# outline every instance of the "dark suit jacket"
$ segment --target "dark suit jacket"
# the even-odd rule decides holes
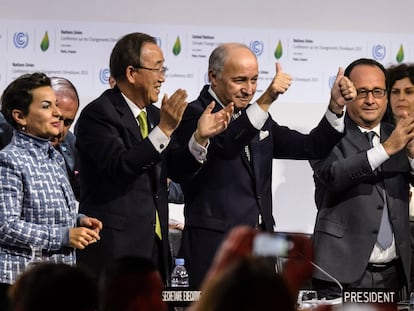
[[[60,142],[56,149],[61,153],[64,158],[68,175],[69,180],[76,198],[79,202],[80,196],[80,186],[78,161],[78,157],[76,148],[75,143],[76,139],[74,134],[69,131],[66,136],[64,141]]]
[[[314,171],[315,187],[315,198],[318,211],[314,234],[314,250],[315,262],[325,270],[343,283],[351,283],[361,277],[367,266],[370,255],[376,241],[382,213],[383,198],[376,185],[381,179],[381,173],[372,171],[367,158],[367,151],[369,147],[369,142],[353,121],[346,117],[346,135],[335,147],[327,158],[319,161],[311,162]],[[409,180],[410,176],[407,156],[404,150],[385,161],[381,167],[387,195],[387,200],[395,237],[397,251],[402,260],[406,276],[408,281],[410,258],[410,240],[408,208]],[[394,128],[389,124],[381,123],[381,141],[386,140]],[[313,276],[323,280],[332,281],[316,269]]]
[[[76,143],[79,153],[81,189],[80,212],[99,219],[104,223],[100,241],[84,250],[78,252],[78,262],[98,272],[102,265],[114,258],[130,255],[139,256],[151,259],[153,254],[155,237],[155,210],[159,214],[162,231],[162,251],[165,256],[160,263],[169,276],[170,265],[169,256],[167,192],[167,175],[165,155],[166,151],[160,155],[148,139],[142,139],[137,121],[132,114],[119,89],[117,87],[106,91],[98,98],[89,104],[82,110],[76,126]],[[159,122],[159,109],[152,104],[146,108],[147,112],[148,125],[150,132]],[[187,162],[187,168],[191,167],[191,155],[187,149],[187,153],[181,157]]]
[[[271,192],[272,172],[272,162],[273,158],[296,159],[313,159],[325,156],[342,136],[329,123],[325,117],[309,136],[279,125],[269,117],[261,131],[253,128],[244,109],[240,116],[229,124],[227,130],[211,139],[206,162],[197,175],[181,184],[184,193],[185,205],[185,226],[183,234],[182,254],[186,256],[186,265],[190,272],[190,282],[194,287],[198,286],[210,264],[216,250],[227,232],[232,228],[238,225],[247,225],[253,227],[257,224],[259,210],[263,218],[263,225],[266,231],[272,231],[275,223],[272,214],[272,196]],[[195,128],[199,117],[207,106],[213,99],[208,92],[208,86],[205,86],[197,100],[189,104],[185,112],[182,122],[176,132],[177,138],[181,144],[185,143]],[[252,163],[248,161],[243,148],[250,143],[251,148]],[[217,104],[213,111],[221,110],[221,106]]]
[[[3,114],[0,111],[0,149],[2,149],[8,144],[9,144],[13,135],[13,128],[6,120]]]

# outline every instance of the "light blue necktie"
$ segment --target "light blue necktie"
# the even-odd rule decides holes
[[[384,250],[391,246],[393,237],[393,234],[390,221],[389,218],[386,195],[384,185],[382,184],[381,186],[384,198],[384,204],[382,216],[379,230],[377,238],[377,242],[381,247]],[[366,132],[366,136],[370,143],[371,147],[375,146],[374,145],[374,140],[373,140],[376,135],[377,134],[373,131],[369,131],[371,132]]]

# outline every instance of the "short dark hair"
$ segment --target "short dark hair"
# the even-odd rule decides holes
[[[402,64],[390,66],[387,70],[388,74],[388,87],[389,91],[392,88],[396,81],[400,80],[404,78],[409,78],[410,82],[414,85],[414,64],[412,64],[402,63]]]
[[[49,77],[46,74],[39,72],[29,74],[25,74],[19,77],[10,83],[6,88],[3,93],[1,97],[1,110],[7,122],[11,124],[15,128],[19,127],[12,116],[12,111],[15,109],[21,110],[25,114],[27,115],[29,111],[29,107],[33,100],[33,96],[32,91],[37,88],[47,86],[51,86],[51,82]]]
[[[125,76],[125,72],[127,67],[131,65],[141,65],[141,54],[142,46],[146,43],[152,43],[157,44],[156,39],[148,34],[136,32],[135,33],[131,33],[124,36],[116,43],[111,53],[110,60],[110,70],[111,74],[116,81],[122,80]]]
[[[384,74],[386,85],[387,85],[388,76],[387,71],[383,65],[377,61],[373,59],[365,58],[361,58],[354,61],[347,66],[344,72],[344,76],[349,77],[352,71],[356,66],[361,65],[375,66],[379,68]]]
[[[97,292],[95,283],[87,272],[76,266],[72,266],[62,263],[42,262],[25,271],[10,288],[8,293],[10,298],[12,310],[17,309],[19,305],[23,311],[50,311],[54,310],[69,311],[77,310],[82,311],[86,311],[95,310],[97,306]]]
[[[393,65],[387,68],[387,72],[388,76],[387,85],[388,92],[387,95],[388,103],[386,112],[382,120],[383,121],[396,124],[395,123],[394,115],[392,111],[390,98],[391,94],[391,90],[396,82],[397,81],[405,78],[409,78],[410,82],[414,85],[414,64],[401,63],[403,64]]]

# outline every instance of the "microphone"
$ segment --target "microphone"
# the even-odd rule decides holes
[[[312,261],[309,254],[305,254],[300,248],[291,253],[295,248],[295,243],[301,240],[295,241],[295,234],[283,232],[276,232],[272,234],[266,233],[261,233],[256,235],[253,242],[253,247],[252,251],[253,255],[274,258],[276,259],[275,265],[275,269],[277,273],[283,272],[284,268],[284,261],[288,260],[288,258],[293,258],[297,256],[302,259],[306,259],[311,265],[335,283],[339,287],[341,295],[341,299],[339,303],[344,301],[344,288],[338,280],[329,273]],[[305,235],[306,239],[301,242],[306,242],[309,238]]]
[[[339,281],[329,273],[318,265],[312,261],[309,262],[312,264],[313,268],[314,267],[319,271],[322,273],[335,283],[340,289],[341,293],[341,301],[339,302],[343,303],[343,287]]]

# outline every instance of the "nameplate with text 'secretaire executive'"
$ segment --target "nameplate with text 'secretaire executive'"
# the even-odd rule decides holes
[[[201,291],[197,291],[189,290],[188,288],[184,288],[180,287],[182,288],[167,288],[169,289],[163,291],[162,296],[163,301],[172,306],[188,306],[192,303],[199,300],[201,293]]]

